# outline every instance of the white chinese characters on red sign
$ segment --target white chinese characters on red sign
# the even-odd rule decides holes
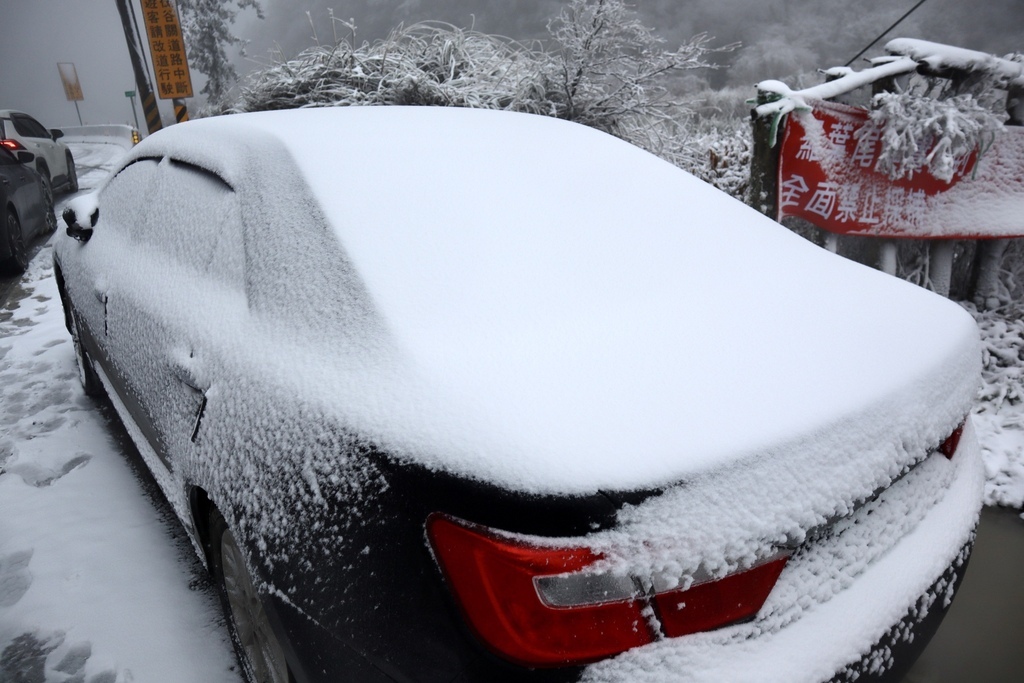
[[[948,191],[973,170],[976,153],[962,158],[950,183],[937,179],[924,169],[926,149],[921,151],[919,162],[910,165],[922,169],[911,176],[894,180],[876,169],[881,147],[879,129],[865,125],[868,119],[866,110],[829,102],[818,102],[809,113],[790,114],[787,118],[780,154],[778,181],[778,221],[790,216],[802,218],[823,229],[840,234],[910,237],[936,237],[935,226],[930,223],[929,198]]]

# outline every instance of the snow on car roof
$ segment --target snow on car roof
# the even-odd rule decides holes
[[[425,463],[521,490],[565,493],[658,486],[769,457],[845,457],[878,443],[935,446],[968,411],[977,380],[979,359],[975,323],[958,306],[919,288],[829,254],[690,175],[622,141],[583,126],[540,116],[451,108],[351,107],[223,116],[172,127],[135,149],[134,158],[167,149],[221,173],[233,184],[250,182],[243,159],[258,154],[264,137],[286,148],[314,194],[395,341],[432,396],[381,390],[362,417],[371,437]],[[296,374],[324,374],[323,358],[293,359]],[[837,440],[850,446],[831,456],[819,451]]]

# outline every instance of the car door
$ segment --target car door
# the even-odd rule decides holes
[[[58,257],[65,286],[83,343],[92,359],[99,364],[104,375],[140,427],[148,427],[137,400],[125,387],[124,366],[117,357],[110,345],[109,314],[111,303],[119,299],[119,292],[133,285],[125,282],[133,246],[133,233],[147,218],[147,198],[153,194],[159,158],[141,158],[122,168],[101,190],[98,197],[99,211],[91,238],[82,242],[67,240],[58,244]],[[88,216],[79,216],[80,220],[88,224]]]
[[[5,150],[0,150],[0,182],[2,189],[0,196],[5,196],[7,201],[0,204],[0,216],[8,201],[15,207],[26,242],[33,236],[41,231],[45,225],[45,202],[36,173],[19,162],[14,156]]]
[[[137,401],[141,410],[136,419],[159,458],[168,469],[175,469],[177,458],[190,452],[201,439],[207,404],[215,394],[215,383],[223,378],[223,348],[241,334],[236,325],[247,313],[243,278],[244,258],[240,212],[235,193],[221,177],[199,167],[166,158],[157,165],[151,194],[146,199],[146,214],[132,229],[130,254],[108,307],[108,325],[111,349],[125,379],[125,390]]]

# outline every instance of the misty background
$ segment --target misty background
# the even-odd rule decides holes
[[[765,78],[779,78],[800,85],[798,75],[844,63],[915,4],[916,0],[635,0],[635,7],[643,22],[654,29],[669,50],[697,33],[709,33],[717,46],[740,41],[742,48],[717,57],[723,68],[704,72],[694,87],[748,87]],[[78,124],[74,104],[65,100],[56,62],[74,62],[86,97],[79,105],[83,123],[131,123],[135,121],[126,91],[136,90],[124,35],[114,0],[0,0],[0,107],[27,110],[50,128]],[[231,31],[246,42],[245,52],[228,50],[243,84],[247,73],[281,59],[290,59],[314,43],[331,44],[336,38],[370,42],[385,37],[396,25],[434,20],[527,42],[547,39],[547,22],[557,14],[563,4],[557,0],[261,0],[263,20],[251,9],[240,10]],[[928,0],[865,56],[879,55],[886,40],[900,36],[920,38],[1002,55],[1024,49],[1024,0]],[[169,99],[160,101],[165,125],[174,120]],[[193,87],[197,94],[205,81],[193,68]],[[206,104],[203,97],[187,101],[193,111]],[[355,29],[330,20],[331,10],[336,18],[355,25]]]

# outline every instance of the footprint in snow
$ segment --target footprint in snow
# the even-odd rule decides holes
[[[13,455],[15,451],[14,443],[8,439],[0,440],[0,472],[2,472],[4,466]]]
[[[47,487],[76,469],[88,463],[92,456],[88,454],[78,453],[73,457],[59,465],[49,467],[30,462],[22,463],[16,463],[6,468],[6,472],[20,476],[26,484],[38,488]]]
[[[28,568],[33,554],[33,550],[25,550],[12,553],[5,556],[0,556],[0,607],[10,607],[17,603],[24,595],[32,584],[32,575]]]
[[[67,674],[69,677],[62,683],[84,683],[85,679],[84,669],[87,661],[92,654],[92,649],[90,643],[80,643],[70,648],[55,667],[56,671]],[[113,681],[117,676],[112,672],[108,671],[96,675],[90,680],[95,681],[102,675],[114,676]]]
[[[115,670],[105,670],[86,679],[85,674],[86,664],[92,654],[92,646],[86,642],[64,647],[65,637],[63,633],[57,633],[45,638],[38,634],[24,633],[14,638],[0,653],[0,681],[14,683],[116,683],[133,680],[127,669],[122,679]],[[58,660],[55,665],[51,660]]]

